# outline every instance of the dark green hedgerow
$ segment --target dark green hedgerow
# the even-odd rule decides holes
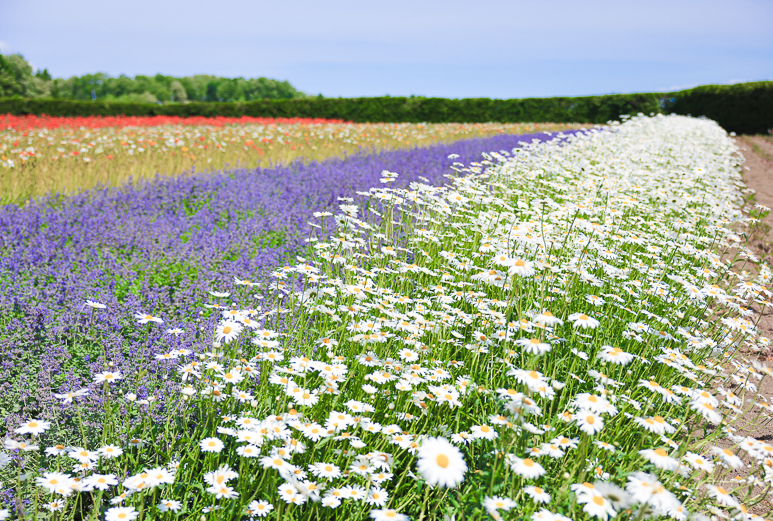
[[[684,115],[705,116],[716,121],[726,130],[741,133],[766,133],[773,125],[773,81],[729,85],[709,85],[672,93],[646,93],[577,97],[506,99],[475,98],[457,99],[410,97],[338,98],[315,98],[242,102],[204,102],[156,104],[12,98],[0,99],[0,114],[47,114],[53,116],[149,116],[153,115],[224,117],[252,116],[257,117],[299,117],[340,119],[356,122],[557,122],[602,123],[616,119],[623,114],[675,113]]]

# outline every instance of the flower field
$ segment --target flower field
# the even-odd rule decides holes
[[[32,197],[56,193],[70,193],[100,185],[119,186],[130,181],[153,179],[159,174],[176,175],[184,171],[219,170],[225,168],[250,168],[288,163],[295,160],[312,161],[360,152],[409,148],[478,137],[578,128],[583,125],[546,124],[357,124],[331,120],[287,118],[222,117],[210,118],[197,117],[185,118],[165,116],[145,117],[100,117],[79,118],[1,115],[0,120],[0,189],[5,203],[20,203]]]
[[[0,406],[8,431],[0,461],[3,517],[66,519],[530,519],[534,521],[601,519],[763,519],[773,478],[773,445],[753,435],[770,422],[771,406],[756,390],[772,369],[737,356],[741,350],[766,351],[770,342],[755,331],[760,309],[771,308],[770,269],[745,248],[743,234],[769,210],[761,206],[746,217],[738,151],[723,129],[709,120],[642,116],[602,129],[525,136],[501,135],[407,150],[392,150],[253,170],[235,169],[180,177],[3,207],[0,276],[3,331]]]

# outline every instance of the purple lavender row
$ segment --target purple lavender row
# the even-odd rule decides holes
[[[196,342],[210,342],[215,319],[214,312],[200,314],[204,303],[215,301],[206,291],[234,291],[241,301],[266,290],[266,275],[284,259],[303,250],[313,211],[337,211],[338,198],[378,185],[382,170],[400,173],[398,187],[423,177],[433,184],[443,184],[453,162],[477,162],[484,151],[512,150],[521,143],[552,138],[542,133],[516,136],[504,135],[407,150],[354,155],[346,158],[252,170],[242,169],[173,178],[161,178],[140,187],[125,187],[112,191],[96,189],[75,197],[43,199],[21,208],[9,206],[0,209],[0,326],[0,412],[6,432],[28,417],[66,419],[72,409],[63,407],[53,394],[94,386],[92,375],[105,369],[105,358],[127,377],[146,370],[145,386],[130,389],[141,397],[152,393],[162,398],[151,407],[158,418],[179,393],[167,387],[162,375],[172,369],[169,362],[154,360],[154,354],[177,348],[194,348]],[[99,428],[101,406],[98,389],[85,400],[84,418],[88,426]],[[134,315],[137,311],[161,317],[165,324],[138,325]],[[233,287],[234,276],[259,283],[248,290]],[[87,299],[108,305],[106,309],[85,308]],[[186,331],[176,337],[165,332],[178,327]]]

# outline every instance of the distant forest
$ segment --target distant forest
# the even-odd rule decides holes
[[[138,75],[133,78],[122,75],[115,78],[103,73],[74,76],[68,79],[52,78],[47,69],[34,72],[31,65],[19,54],[0,55],[0,97],[50,98],[61,99],[88,100],[97,99],[104,101],[154,103],[184,103],[190,101],[246,101],[266,99],[286,99],[305,98],[310,96],[295,89],[289,82],[263,78],[226,78],[208,75],[177,77],[161,75],[149,76]]]

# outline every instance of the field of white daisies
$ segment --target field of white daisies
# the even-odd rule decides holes
[[[131,387],[146,383],[109,368],[95,375],[105,407],[100,430],[81,420],[74,439],[53,439],[50,421],[31,417],[5,441],[0,476],[17,491],[0,509],[0,519],[187,519],[194,520],[281,519],[422,520],[529,519],[535,521],[676,519],[763,520],[773,481],[773,443],[753,436],[770,421],[771,406],[756,388],[772,371],[737,354],[767,350],[770,342],[756,333],[757,308],[771,307],[770,270],[745,248],[744,235],[756,220],[743,212],[745,194],[738,151],[726,132],[712,121],[673,116],[641,117],[549,143],[527,144],[513,151],[490,152],[481,164],[459,165],[444,187],[413,183],[408,190],[389,188],[398,173],[384,172],[381,186],[351,196],[336,217],[319,214],[318,236],[308,237],[310,255],[274,272],[275,307],[264,314],[251,309],[254,299],[221,306],[222,320],[199,350],[182,349],[155,355],[168,363],[178,393],[163,422],[150,417],[147,400],[137,400]],[[78,419],[79,391],[59,396]]]

